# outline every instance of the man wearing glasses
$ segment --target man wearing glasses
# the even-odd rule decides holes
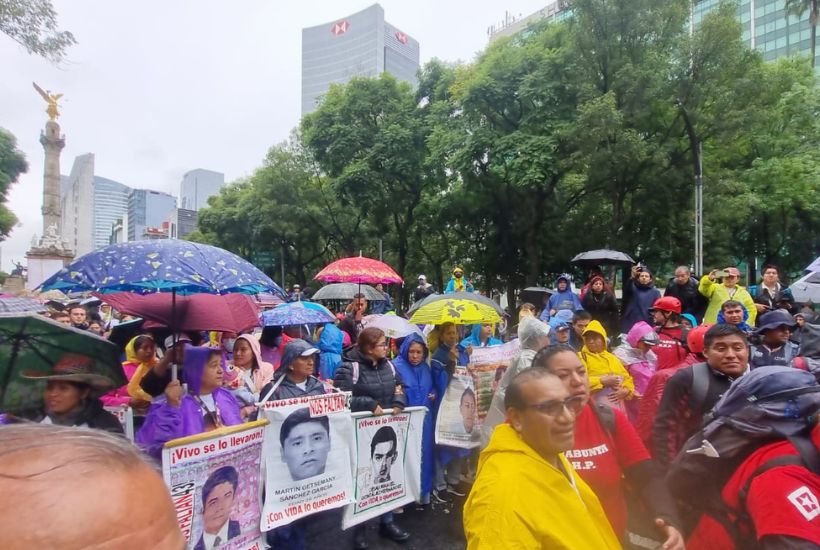
[[[703,323],[714,324],[718,323],[718,315],[724,302],[732,300],[742,303],[748,314],[748,324],[754,327],[757,311],[754,301],[748,291],[738,283],[740,279],[740,271],[735,267],[728,267],[722,270],[712,270],[709,274],[702,277],[699,284],[698,290],[708,301],[708,306],[703,319]]]
[[[578,548],[614,549],[621,548],[598,499],[586,483],[576,475],[563,453],[573,447],[576,416],[584,405],[583,396],[570,394],[559,378],[543,368],[530,368],[517,375],[507,388],[504,402],[509,423],[499,425],[495,430],[488,446],[480,456],[477,477],[464,508],[464,524],[468,550],[496,548]]]

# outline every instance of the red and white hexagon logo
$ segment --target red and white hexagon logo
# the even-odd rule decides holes
[[[335,23],[331,28],[331,33],[336,36],[344,35],[350,28],[350,24],[348,20],[343,20]]]
[[[400,43],[405,44],[408,42],[408,36],[404,33],[400,31],[396,31],[395,36]]]

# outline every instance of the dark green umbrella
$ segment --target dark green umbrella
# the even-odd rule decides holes
[[[83,355],[92,359],[91,372],[109,378],[115,388],[127,383],[120,361],[120,351],[115,345],[89,332],[70,327],[36,314],[0,314],[0,412],[14,412],[42,402],[43,381],[25,379],[20,374],[24,372],[48,374],[52,372],[53,365],[65,354]]]

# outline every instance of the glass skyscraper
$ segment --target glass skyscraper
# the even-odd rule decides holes
[[[376,77],[386,71],[400,80],[416,85],[419,66],[419,42],[384,20],[383,7],[375,4],[364,10],[337,20],[302,30],[302,80],[301,111],[303,115],[315,110],[333,83],[343,84],[354,77]]]

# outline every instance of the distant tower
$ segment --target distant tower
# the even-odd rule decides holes
[[[43,204],[41,210],[43,218],[43,228],[42,235],[49,235],[49,228],[54,227],[59,231],[61,227],[60,178],[60,156],[65,144],[65,137],[60,134],[60,125],[54,120],[50,120],[46,123],[45,132],[41,131],[40,140],[45,152],[43,198]]]

